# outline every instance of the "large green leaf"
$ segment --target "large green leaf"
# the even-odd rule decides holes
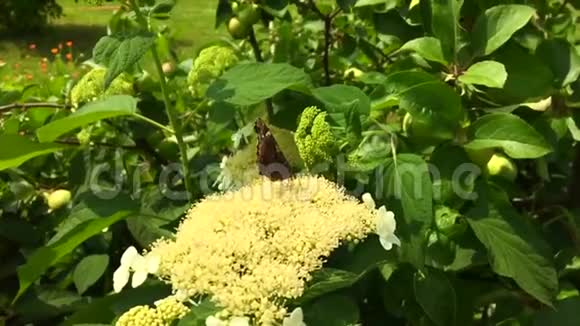
[[[306,91],[310,85],[310,80],[306,73],[301,69],[292,66],[288,64],[278,63],[246,63],[237,65],[223,74],[220,78],[210,85],[206,95],[216,100],[223,101],[233,104],[246,106],[255,104],[263,101],[275,95],[281,91],[289,88],[302,91]]]
[[[402,210],[402,216],[398,215],[396,217],[398,224],[397,229],[402,239],[403,244],[401,249],[410,252],[410,258],[416,266],[423,266],[424,233],[426,229],[430,227],[433,221],[433,206],[432,183],[427,164],[420,156],[413,154],[400,154],[393,158],[388,160],[385,165],[385,174],[384,184],[385,195],[389,198],[393,198],[400,203]],[[409,249],[404,247],[409,245]]]
[[[560,88],[568,85],[577,80],[580,75],[580,56],[577,50],[569,43],[563,40],[556,39],[554,40],[547,40],[539,45],[536,51],[537,55],[546,63],[547,63],[555,77],[555,87]]]
[[[105,90],[114,79],[122,73],[130,68],[137,63],[152,46],[155,42],[155,35],[148,32],[140,32],[142,33],[131,35],[119,34],[104,36],[98,41],[93,50],[93,58],[96,63],[103,64],[108,68],[105,80]]]
[[[475,179],[479,175],[478,170],[463,169],[465,163],[469,162],[469,158],[463,148],[449,144],[447,145],[438,146],[432,154],[429,163],[433,165],[438,173],[433,175],[433,197],[435,201],[441,203],[462,205],[465,200],[471,198]]]
[[[534,8],[523,5],[498,5],[486,10],[477,20],[474,26],[472,34],[472,43],[476,55],[487,55],[493,52],[509,40],[513,34],[527,24],[535,12]]]
[[[424,72],[418,71],[401,71],[387,76],[384,86],[387,93],[392,97],[399,99],[399,106],[407,111],[412,115],[414,119],[436,124],[448,126],[456,126],[465,114],[461,102],[460,96],[450,87],[438,79]]]
[[[463,5],[463,0],[430,0],[431,14],[431,31],[440,41],[442,50],[446,60],[450,62],[456,62],[457,57],[456,57],[460,47],[460,31],[459,20],[461,8]]]
[[[360,120],[359,115],[368,115],[370,111],[371,102],[368,96],[362,91],[356,87],[344,85],[332,85],[334,86],[316,88],[312,90],[312,95],[321,102],[322,102],[332,118],[337,124],[348,128],[357,125],[356,123],[347,123],[347,117],[352,114],[356,115],[349,118],[353,119],[359,119],[357,124],[360,125]]]
[[[458,79],[461,83],[480,85],[497,88],[502,88],[507,80],[507,73],[503,64],[495,61],[481,61],[470,66]]]
[[[329,293],[352,286],[359,278],[359,275],[347,271],[329,268],[324,268],[313,273],[313,278],[305,289],[303,294],[298,300],[301,304]]]
[[[147,304],[152,305],[157,300],[167,297],[171,292],[170,288],[166,285],[159,282],[148,282],[136,288],[132,288],[126,289],[119,293],[108,295],[98,298],[94,298],[90,303],[77,310],[64,321],[61,326],[74,326],[102,324],[110,325],[115,317],[125,312],[134,306]]]
[[[469,138],[471,141],[464,146],[469,149],[477,150],[489,148],[501,148],[509,156],[516,159],[535,158],[541,157],[552,151],[551,147],[539,133],[525,121],[517,116],[509,113],[494,113],[485,115],[477,120],[469,129]]]
[[[443,272],[433,269],[425,275],[419,272],[415,273],[414,284],[414,290],[416,299],[427,315],[437,326],[452,326],[456,324],[457,302],[456,294],[453,285]]]
[[[113,215],[91,220],[80,224],[60,239],[52,244],[38,249],[28,257],[26,263],[18,268],[18,275],[20,287],[18,293],[14,299],[14,301],[18,299],[34,281],[35,281],[50,267],[57,263],[60,259],[74,250],[79,245],[91,237],[101,232],[105,228],[135,213],[135,212],[127,210],[117,212]]]
[[[69,147],[66,145],[50,143],[37,143],[24,136],[16,135],[8,135],[0,135],[0,171],[6,169],[18,166],[28,160],[35,157],[55,152]]]
[[[529,53],[520,47],[514,44],[509,43],[494,54],[494,60],[504,65],[508,75],[507,79],[502,89],[490,89],[486,92],[491,98],[495,102],[506,105],[530,102],[535,102],[550,95],[552,91],[553,75],[550,69],[545,62],[541,60],[536,56]]]
[[[132,115],[136,114],[137,108],[137,99],[126,95],[115,95],[99,101],[92,102],[82,107],[78,110],[65,118],[54,121],[38,129],[36,134],[40,142],[49,142],[70,131],[88,124],[104,119],[127,115]]]
[[[109,263],[109,255],[90,255],[83,258],[76,267],[73,273],[73,280],[79,294],[84,293],[88,288],[99,280],[106,270]]]
[[[535,314],[533,325],[536,326],[552,326],[556,325],[561,326],[575,326],[580,325],[580,314],[578,314],[578,307],[580,307],[580,296],[574,296],[557,302],[554,308],[548,307],[543,309]]]
[[[321,297],[310,304],[303,307],[305,323],[308,325],[343,326],[354,325],[360,320],[360,312],[357,304],[351,297],[343,295],[330,295]]]
[[[521,288],[540,301],[546,304],[551,305],[557,293],[558,287],[558,280],[556,271],[549,258],[549,249],[539,234],[511,205],[507,197],[502,190],[496,187],[483,185],[477,188],[479,197],[475,205],[467,214],[469,224],[479,240],[483,243],[488,252],[491,266],[496,273],[503,276],[512,278]]]
[[[444,56],[442,48],[441,43],[438,38],[430,37],[420,37],[412,40],[404,44],[398,51],[411,51],[415,52],[425,59],[431,61],[437,62],[445,65],[448,63]]]
[[[354,6],[355,7],[361,7],[379,5],[384,5],[381,9],[385,11],[390,10],[395,8],[399,5],[400,1],[398,0],[358,0]]]

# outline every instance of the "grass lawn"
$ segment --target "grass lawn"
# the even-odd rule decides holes
[[[73,41],[73,52],[76,57],[82,52],[85,58],[89,57],[93,47],[99,38],[106,34],[106,25],[114,9],[115,2],[106,3],[101,7],[87,5],[82,0],[77,3],[73,0],[57,0],[63,8],[64,16],[56,20],[45,30],[39,34],[29,35],[0,35],[0,60],[9,64],[4,68],[13,69],[15,64],[19,65],[21,69],[32,69],[38,66],[41,57],[51,57],[51,49],[69,41]],[[177,46],[176,51],[181,59],[193,56],[195,49],[212,40],[224,34],[225,28],[214,30],[214,16],[217,0],[178,0],[177,5],[173,10],[171,20],[167,21],[174,36]],[[36,44],[36,49],[32,50],[28,48],[30,44]]]

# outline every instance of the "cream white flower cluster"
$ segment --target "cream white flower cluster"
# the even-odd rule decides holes
[[[233,317],[226,321],[221,319],[217,316],[209,316],[205,322],[206,326],[251,326],[249,317]],[[299,306],[291,312],[289,316],[283,319],[282,326],[306,326],[303,320],[303,314],[302,310]]]
[[[363,195],[362,205],[357,199],[346,194],[342,188],[324,178],[312,176],[299,176],[283,181],[272,181],[266,178],[259,178],[251,184],[229,192],[211,195],[193,206],[178,228],[174,238],[157,240],[146,255],[142,256],[131,246],[121,258],[121,265],[114,275],[115,291],[120,291],[127,283],[133,272],[132,286],[137,286],[145,280],[148,274],[153,274],[171,284],[176,293],[174,297],[184,299],[208,295],[222,311],[206,319],[206,326],[232,326],[263,325],[304,326],[302,309],[297,308],[289,314],[285,306],[287,301],[301,296],[312,272],[322,267],[328,256],[345,241],[361,241],[373,232],[377,234],[383,247],[388,251],[395,245],[400,245],[400,241],[395,234],[396,224],[393,213],[386,210],[384,206],[376,209],[374,201],[369,194]],[[142,308],[127,313],[140,315],[150,319],[152,311]]]

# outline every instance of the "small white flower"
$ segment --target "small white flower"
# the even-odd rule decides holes
[[[178,289],[174,295],[175,298],[179,301],[183,302],[189,299],[189,296],[187,290],[179,289]]]
[[[229,321],[228,326],[249,326],[249,318],[247,317],[232,317]]]
[[[369,209],[374,210],[376,206],[374,201],[372,197],[369,193],[364,193],[362,196],[362,200],[363,202]]]
[[[151,254],[143,256],[138,253],[135,247],[132,246],[128,248],[123,254],[120,261],[120,265],[113,275],[113,286],[116,293],[120,292],[128,282],[132,271],[133,272],[133,276],[131,284],[133,288],[137,287],[145,282],[148,275],[156,273],[159,267],[160,262],[160,258]]]
[[[227,166],[228,157],[226,156],[225,155],[220,163],[220,168],[221,170],[213,185],[213,186],[217,186],[220,191],[225,191],[231,188],[234,184],[233,177],[232,173],[230,171]]]
[[[302,309],[299,307],[294,309],[291,313],[289,317],[285,317],[283,320],[283,326],[306,326],[306,325],[303,320],[303,313]]]
[[[205,323],[206,326],[227,326],[227,322],[220,319],[214,316],[210,316],[206,318]]]
[[[377,211],[376,234],[379,236],[380,242],[384,249],[388,250],[392,249],[393,244],[400,246],[401,244],[399,238],[394,234],[396,227],[396,223],[393,212],[387,211],[385,207],[381,206]]]

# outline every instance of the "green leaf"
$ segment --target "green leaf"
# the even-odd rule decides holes
[[[398,51],[411,51],[415,52],[428,61],[432,61],[440,63],[444,65],[448,64],[447,60],[445,60],[442,48],[441,43],[438,38],[430,37],[423,37],[414,39],[404,44]]]
[[[382,11],[387,11],[395,8],[399,5],[400,1],[401,0],[358,0],[354,6],[355,7],[361,7],[377,5],[383,5],[381,8]]]
[[[472,43],[476,55],[481,56],[489,55],[509,40],[512,35],[527,24],[535,12],[534,8],[523,5],[498,5],[486,10],[477,20],[474,26],[472,34]]]
[[[438,146],[432,154],[429,163],[435,166],[438,172],[434,177],[433,182],[433,196],[435,201],[441,203],[461,205],[465,200],[470,198],[474,187],[474,183],[475,179],[478,175],[478,171],[470,169],[463,169],[465,163],[469,162],[469,158],[462,147],[447,145]]]
[[[90,192],[86,192],[78,195],[75,199],[75,202],[78,202],[71,210],[69,215],[55,228],[56,233],[49,240],[46,245],[50,246],[61,239],[68,234],[74,229],[81,224],[99,218],[113,215],[119,211],[132,211],[137,210],[136,204],[127,194],[121,193],[116,196],[114,200],[104,199]]]
[[[69,146],[61,144],[47,143],[37,143],[24,136],[16,135],[0,135],[0,171],[10,168],[17,167],[26,161],[35,157],[48,154],[68,148]]]
[[[481,61],[470,66],[458,79],[461,82],[467,84],[473,84],[487,86],[487,87],[502,88],[507,80],[507,73],[503,64],[495,61]]]
[[[494,60],[503,64],[507,72],[508,76],[503,89],[490,89],[486,92],[491,98],[495,102],[506,105],[530,102],[534,102],[547,97],[552,94],[553,75],[549,67],[541,60],[537,56],[530,54],[520,47],[514,44],[509,43],[494,54]]]
[[[358,306],[352,298],[342,295],[328,295],[320,298],[309,305],[303,307],[305,323],[308,325],[343,326],[355,325],[360,319],[360,314]]]
[[[156,240],[162,237],[169,238],[173,235],[170,231],[162,229],[161,226],[171,221],[156,216],[140,214],[137,216],[132,216],[126,220],[129,231],[133,237],[141,246],[146,247],[148,246]]]
[[[456,324],[457,303],[456,294],[453,285],[444,273],[438,270],[432,269],[425,275],[419,272],[415,273],[414,284],[414,290],[416,299],[427,315],[437,326],[452,326]]]
[[[459,21],[461,8],[463,5],[463,0],[430,0],[431,14],[431,31],[440,41],[443,54],[447,61],[452,62],[456,62],[456,56],[459,51],[460,45],[460,30]]]
[[[68,132],[94,122],[105,119],[126,115],[132,115],[136,114],[137,106],[137,99],[126,95],[115,95],[99,101],[92,102],[82,107],[72,114],[64,118],[52,122],[42,127],[37,130],[37,136],[40,142],[49,142]]]
[[[432,184],[427,164],[420,156],[413,154],[400,154],[393,158],[388,160],[385,165],[385,195],[389,198],[394,198],[401,203],[403,215],[395,215],[398,222],[397,229],[403,244],[401,250],[407,250],[403,247],[408,246],[412,247],[412,263],[419,267],[423,265],[424,235],[425,230],[429,228],[433,221],[433,205]]]
[[[549,307],[542,310],[535,314],[533,325],[536,326],[551,326],[555,325],[562,326],[575,326],[580,325],[580,316],[578,313],[578,307],[580,307],[580,296],[575,296],[557,302],[554,308]]]
[[[555,78],[555,88],[561,88],[568,85],[577,80],[580,75],[580,56],[576,48],[569,43],[563,40],[556,39],[554,40],[546,40],[537,47],[536,51],[537,55],[549,66]]]
[[[69,316],[62,322],[61,326],[77,326],[98,323],[102,323],[110,325],[116,315],[120,315],[134,306],[147,304],[152,305],[155,301],[166,297],[171,294],[170,288],[166,285],[159,282],[148,282],[136,288],[132,288],[126,289],[119,293],[108,295],[98,298],[94,298],[91,303],[82,307]]]
[[[301,304],[335,291],[352,286],[359,278],[359,275],[354,273],[337,269],[328,268],[324,268],[313,273],[311,280],[298,300]]]
[[[480,186],[478,190],[479,197],[475,205],[467,214],[467,221],[477,237],[487,249],[492,269],[499,275],[512,278],[521,288],[540,301],[546,304],[551,305],[557,293],[558,287],[558,280],[556,271],[550,259],[548,247],[537,232],[511,205],[506,195],[497,187]]]
[[[79,294],[84,293],[88,288],[99,280],[106,270],[109,262],[109,255],[90,255],[83,258],[76,267],[73,273],[73,280]]]
[[[118,76],[136,64],[153,45],[155,42],[155,35],[148,32],[142,32],[138,34],[129,35],[119,34],[104,36],[98,41],[93,50],[93,58],[96,63],[105,65],[108,69],[105,79],[105,89],[107,89],[111,82]]]
[[[444,125],[449,127],[456,126],[461,119],[463,119],[464,113],[460,97],[453,89],[443,82],[424,72],[418,71],[402,71],[388,75],[384,84],[385,90],[392,97],[399,99],[399,106],[410,113],[414,119],[434,124]]]
[[[86,298],[81,297],[75,292],[59,289],[54,286],[40,285],[28,293],[17,303],[13,306],[13,313],[19,316],[19,323],[26,324],[36,324],[73,312],[80,307],[87,303]]]
[[[215,17],[215,27],[216,29],[222,24],[227,22],[234,14],[229,0],[219,0],[218,3],[216,10]]]
[[[350,110],[354,110],[358,112],[358,114],[364,115],[368,115],[370,111],[371,101],[367,95],[357,87],[344,85],[332,85],[334,86],[316,88],[312,90],[312,95],[317,99],[324,104],[326,109],[333,117],[339,120],[344,119],[344,113],[346,113]]]
[[[222,309],[218,307],[212,302],[207,298],[200,303],[196,305],[191,306],[190,310],[177,324],[177,326],[206,326],[205,320],[210,316],[214,315]]]
[[[515,115],[507,113],[493,113],[484,116],[475,121],[469,130],[469,138],[471,141],[464,146],[469,149],[476,150],[491,148],[501,148],[506,154],[515,159],[538,158],[543,156],[551,152],[552,148],[540,134],[524,120]]]
[[[224,101],[232,104],[246,106],[255,104],[270,98],[285,89],[291,88],[296,90],[305,91],[311,85],[308,75],[301,69],[292,66],[288,64],[278,63],[248,63],[237,65],[227,71],[217,80],[211,84],[206,94],[209,97],[219,101]]]
[[[110,216],[91,220],[80,224],[60,239],[51,245],[39,248],[27,258],[27,262],[18,268],[18,275],[20,287],[14,301],[18,299],[34,281],[35,281],[50,267],[57,263],[60,259],[74,250],[79,245],[91,237],[101,232],[105,228],[135,213],[131,211],[120,211]]]

